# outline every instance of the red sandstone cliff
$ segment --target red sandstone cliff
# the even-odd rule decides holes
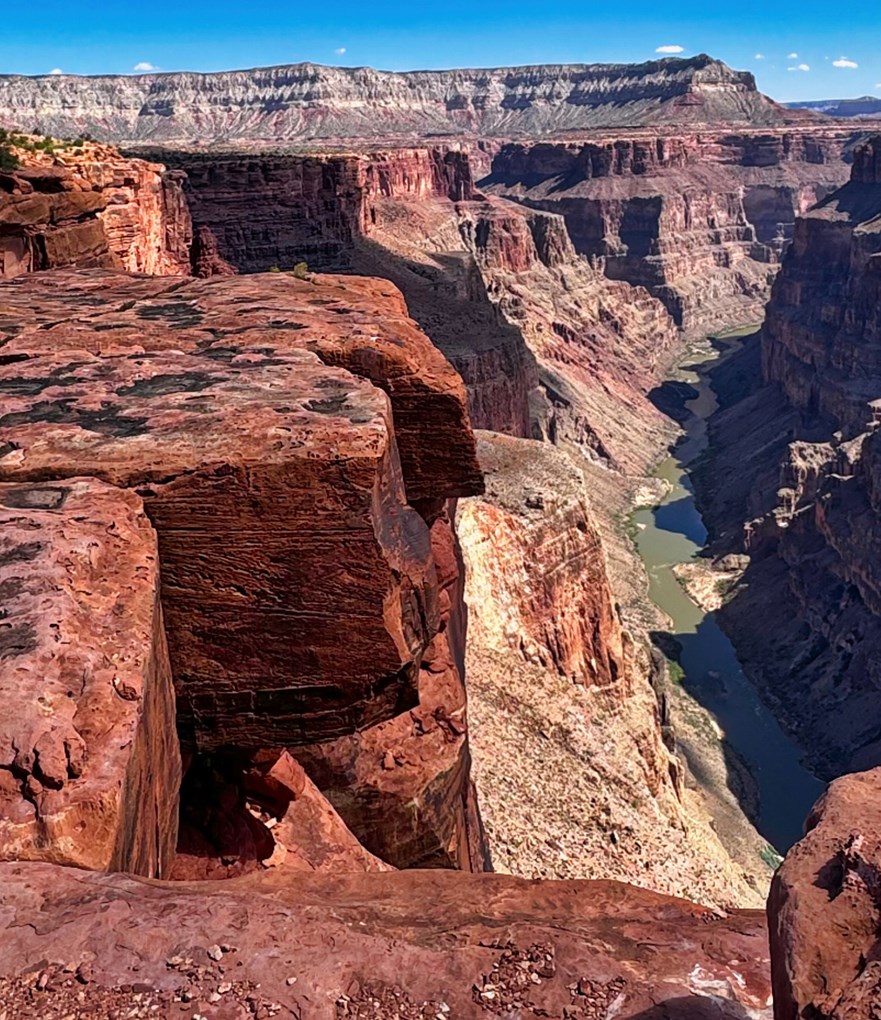
[[[483,868],[480,826],[470,782],[461,674],[446,645],[455,573],[446,550],[452,539],[444,501],[482,490],[461,379],[413,323],[398,292],[387,283],[359,278],[298,280],[283,274],[198,281],[127,276],[98,270],[24,276],[4,286],[5,344],[2,479],[21,481],[89,475],[139,493],[159,538],[163,601],[178,704],[178,726],[186,749],[206,754],[289,748],[311,761],[326,742],[359,736],[349,756],[366,783],[363,807],[348,776],[343,817],[368,846],[395,852],[395,862]],[[386,787],[387,771],[397,780],[380,812],[367,787],[378,777]],[[376,847],[377,825],[384,833],[411,833]],[[333,797],[333,778],[316,776]]]
[[[119,267],[130,271],[166,275],[189,272],[192,226],[179,172],[168,172],[160,165],[123,157],[113,148],[88,142],[76,146],[62,143],[54,154],[13,149],[22,164],[17,170],[0,173],[0,279],[24,272],[73,266]]]

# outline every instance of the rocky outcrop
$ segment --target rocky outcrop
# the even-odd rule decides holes
[[[785,109],[758,92],[754,78],[704,54],[684,59],[661,59],[639,64],[544,65],[509,68],[394,73],[365,68],[334,68],[309,63],[211,74],[177,73],[116,76],[0,76],[0,124],[66,136],[88,131],[107,141],[142,142],[172,141],[192,144],[331,139],[409,139],[430,136],[491,136],[542,135],[593,128],[672,124],[744,124],[777,126],[815,115]]]
[[[199,1014],[210,1020],[279,1010],[309,1020],[358,1017],[374,1020],[444,1015],[471,1020],[510,1013],[587,1019],[608,1013],[631,1019],[662,1016],[676,1020],[770,1018],[765,924],[758,910],[722,916],[684,902],[616,883],[536,883],[508,877],[419,872],[378,875],[301,876],[294,882],[273,874],[231,882],[148,885],[126,876],[83,875],[41,864],[0,865],[5,902],[0,939],[0,996],[20,1017],[36,1006],[47,1020],[57,1020],[76,1007],[102,1018],[115,1010],[143,1009],[147,1015]]]
[[[403,766],[381,810],[352,796],[342,817],[370,849],[370,832],[410,833],[382,844],[402,866],[427,859],[448,866],[483,866],[479,820],[470,783],[461,671],[447,649],[446,631],[458,597],[448,551],[452,538],[444,501],[483,490],[461,380],[406,314],[401,295],[387,282],[354,277],[298,279],[284,273],[200,281],[136,277],[97,271],[44,274],[7,283],[4,296],[5,385],[10,398],[0,425],[5,437],[0,475],[11,480],[88,474],[139,492],[159,535],[165,609],[178,702],[178,724],[185,745],[203,754],[232,748],[241,754],[300,746],[305,761],[313,745],[338,740],[365,746],[356,767],[365,789],[384,786],[388,754]],[[334,777],[317,779],[332,796]]]
[[[877,638],[881,583],[876,566],[878,525],[877,410],[881,389],[879,295],[881,291],[881,235],[879,228],[878,140],[856,151],[853,180],[797,221],[794,240],[773,290],[760,346],[766,384],[726,410],[710,427],[714,460],[705,468],[714,478],[703,494],[720,542],[741,543],[752,558],[743,583],[721,613],[745,662],[805,748],[812,763],[826,778],[881,762],[881,736],[878,725],[881,650]]]
[[[877,956],[881,919],[881,813],[877,804],[881,773],[878,769],[835,780],[814,808],[806,824],[806,836],[788,854],[773,883],[768,905],[775,1018],[781,1020],[810,1016],[822,1020],[861,1020],[876,1013],[881,1005],[881,978]]]
[[[85,143],[60,147],[56,154],[15,150],[22,164],[17,170],[0,173],[0,278],[9,278],[24,272],[67,267],[119,267],[130,271],[164,275],[189,273],[192,226],[182,186],[183,174],[140,159],[127,159],[108,146]]]
[[[566,454],[553,450],[533,451],[534,443],[490,434],[481,437],[478,454],[488,483],[486,496],[465,501],[458,510],[457,527],[467,567],[467,590],[473,639],[492,648],[517,650],[526,661],[550,668],[577,683],[604,689],[616,688],[615,700],[627,697],[624,639],[609,587],[603,550],[586,501],[584,480]]]
[[[4,708],[0,729],[0,860],[39,860],[97,870],[119,870],[156,878],[169,876],[176,843],[180,758],[175,732],[174,694],[159,595],[159,568],[155,535],[138,496],[94,480],[74,477],[53,483],[0,484],[0,590],[4,599],[0,635],[0,687]]]
[[[697,334],[722,326],[759,319],[781,253],[791,237],[794,219],[848,178],[844,161],[860,133],[844,127],[808,127],[773,130],[717,130],[685,135],[623,134],[579,142],[509,143],[499,151],[481,187],[536,208],[562,214],[577,251],[593,259],[608,276],[647,288],[661,300],[685,333]]]

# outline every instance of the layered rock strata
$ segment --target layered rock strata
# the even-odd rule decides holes
[[[404,865],[429,860],[447,866],[484,866],[479,819],[469,774],[459,642],[457,657],[447,650],[447,628],[457,611],[456,567],[446,500],[482,490],[462,382],[407,315],[400,294],[386,282],[353,277],[297,279],[286,274],[194,281],[145,278],[97,271],[38,275],[7,283],[2,299],[6,388],[13,397],[0,425],[8,444],[0,471],[9,478],[90,473],[140,492],[158,532],[181,737],[203,753],[229,747],[244,751],[298,746],[305,761],[315,743],[347,739],[351,765],[369,789],[390,787],[383,763],[398,756],[402,768],[379,812],[374,801],[349,796],[343,818],[366,843]],[[334,777],[320,773],[317,780],[333,795]],[[399,833],[378,846],[372,832]]]
[[[877,141],[857,151],[852,181],[798,221],[794,241],[775,284],[762,337],[763,372],[768,384],[720,414],[712,428],[715,482],[704,495],[721,544],[741,543],[752,558],[743,582],[722,613],[749,668],[804,745],[811,760],[825,777],[874,765],[881,759],[881,738],[877,722],[879,676],[877,544],[878,518],[877,407],[881,386],[876,354],[881,336],[878,314],[881,204]],[[725,468],[736,462],[739,468],[732,476]]]
[[[487,482],[487,494],[459,502],[456,521],[466,568],[465,596],[469,609],[468,662],[470,742],[494,868],[532,877],[611,877],[717,906],[761,905],[768,876],[740,809],[717,812],[738,836],[725,848],[711,825],[707,806],[678,756],[662,669],[622,625],[620,576],[614,593],[609,558],[619,555],[607,532],[601,536],[595,508],[607,514],[598,479],[620,489],[622,478],[544,443],[479,432],[478,451]],[[638,568],[627,563],[629,578]]]
[[[547,65],[506,68],[394,73],[366,68],[327,67],[310,63],[206,74],[190,72],[116,76],[0,76],[0,125],[70,136],[86,131],[108,141],[231,143],[359,139],[378,140],[470,135],[482,137],[538,136],[603,127],[724,123],[775,126],[815,117],[810,113],[788,110],[758,92],[754,77],[703,54],[683,59],[660,59],[638,64]]]
[[[608,276],[650,289],[688,335],[759,319],[781,254],[791,237],[795,218],[848,179],[845,163],[861,132],[843,127],[810,126],[767,131],[719,129],[684,135],[623,134],[582,141],[510,143],[499,150],[481,187],[536,208],[562,214],[577,251],[595,261]]]
[[[86,143],[61,147],[56,154],[15,150],[22,164],[17,170],[0,173],[0,280],[25,272],[66,267],[119,267],[130,271],[165,275],[189,273],[192,226],[182,184],[183,174],[143,160],[125,158],[110,147]]]
[[[438,872],[298,877],[297,882],[272,874],[223,883],[146,884],[125,876],[84,875],[43,864],[0,865],[5,901],[0,938],[0,996],[21,1017],[35,1007],[52,1020],[77,1007],[100,1017],[102,1010],[139,1008],[163,1016],[185,1009],[214,1020],[266,1010],[319,1020],[354,1017],[389,1020],[403,1016],[480,1018],[511,1013],[587,1019],[609,1013],[631,1019],[662,1015],[673,1020],[770,1019],[765,923],[759,911],[739,911],[725,917],[682,901],[615,883],[533,882],[501,876],[470,876]]]
[[[175,732],[174,691],[159,596],[159,568],[156,537],[138,496],[92,479],[72,477],[63,480],[0,484],[0,591],[4,597],[0,637],[0,686],[4,708],[0,729],[0,859],[45,861],[97,870],[120,870],[151,877],[168,877],[175,850],[180,759]]]
[[[367,272],[390,279],[404,292],[411,312],[460,373],[468,388],[470,415],[476,426],[523,436],[542,433],[557,441],[575,441],[599,460],[612,464],[646,463],[663,421],[645,398],[678,342],[675,327],[661,304],[642,289],[608,279],[576,254],[562,219],[485,196],[475,189],[469,154],[434,147],[323,156],[201,155],[169,153],[162,157],[185,169],[195,223],[217,239],[218,252],[227,262],[244,269],[288,267],[302,261],[319,268]],[[645,443],[630,444],[633,433],[645,437]]]

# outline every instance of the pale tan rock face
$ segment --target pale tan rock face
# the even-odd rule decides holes
[[[479,443],[478,451],[487,480],[487,496],[462,502],[457,515],[457,528],[466,564],[466,600],[469,606],[472,640],[500,650],[510,648],[519,652],[526,661],[553,669],[577,683],[600,688],[620,687],[619,697],[627,696],[622,630],[613,605],[602,547],[584,496],[584,480],[567,456],[551,449],[542,452],[543,462],[539,471],[530,457],[532,442],[488,434]]]
[[[121,870],[152,877],[167,877],[175,849],[180,768],[171,673],[159,597],[159,567],[156,536],[137,495],[95,480],[75,477],[58,481],[0,484],[0,589],[3,595],[3,620],[0,626],[0,689],[4,706],[0,727],[0,859],[51,861],[96,870]]]

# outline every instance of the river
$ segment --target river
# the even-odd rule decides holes
[[[671,633],[682,648],[678,656],[683,686],[714,718],[725,741],[751,773],[758,793],[758,813],[751,819],[762,836],[782,854],[802,835],[804,819],[825,786],[804,768],[798,747],[784,732],[740,667],[734,648],[712,613],[703,612],[689,597],[673,571],[674,564],[691,562],[704,546],[708,535],[695,501],[688,467],[707,445],[706,419],[716,410],[717,401],[705,371],[721,356],[718,351],[677,371],[675,378],[691,384],[698,394],[684,406],[693,414],[686,426],[686,433],[674,453],[660,464],[656,472],[671,488],[659,505],[638,510],[633,518],[637,528],[636,545],[648,572],[650,598],[672,621]]]

